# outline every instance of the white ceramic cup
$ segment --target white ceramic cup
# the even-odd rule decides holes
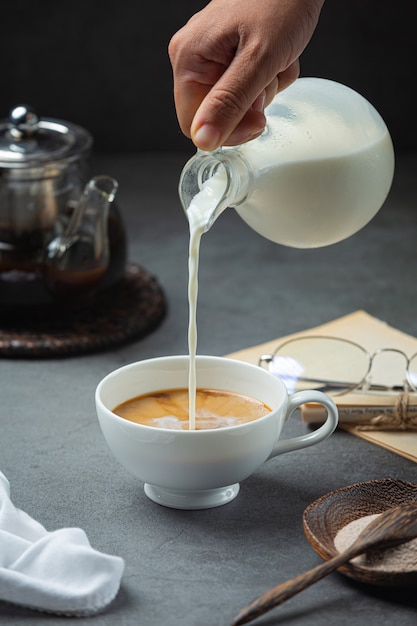
[[[178,509],[203,509],[222,505],[234,499],[239,491],[239,482],[251,475],[264,462],[280,454],[314,445],[328,438],[338,425],[338,412],[333,400],[325,394],[314,390],[302,391],[289,395],[285,386],[280,380],[263,368],[244,362],[222,357],[197,355],[197,387],[224,390],[245,394],[256,398],[272,409],[271,413],[246,424],[210,430],[175,430],[153,427],[131,422],[113,413],[113,409],[121,403],[142,394],[174,388],[187,388],[189,356],[162,357],[132,363],[110,373],[98,385],[95,396],[97,414],[104,437],[117,460],[128,470],[144,482],[146,495],[159,504]],[[283,425],[296,409],[306,402],[316,402],[324,405],[327,411],[327,420],[318,429],[291,439],[279,440]]]

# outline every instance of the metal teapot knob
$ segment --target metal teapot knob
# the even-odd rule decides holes
[[[30,105],[18,105],[11,110],[9,114],[9,132],[15,140],[29,138],[37,131],[39,123],[39,117]]]

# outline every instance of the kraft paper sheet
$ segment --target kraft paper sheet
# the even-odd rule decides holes
[[[280,343],[291,338],[310,335],[322,335],[349,339],[363,346],[371,354],[382,348],[396,348],[411,356],[417,352],[417,339],[360,310],[325,324],[280,338],[227,355],[228,357],[257,364],[261,355],[273,353]],[[339,410],[339,422],[341,427],[357,436],[390,450],[417,463],[417,430],[363,430],[370,416],[383,412],[389,414],[393,412],[397,395],[385,395],[371,395],[354,393],[334,398]],[[389,357],[384,363],[384,374],[387,384],[401,384],[404,378],[404,362],[401,372],[395,359],[391,371],[386,366],[389,362]],[[317,406],[307,405],[302,412],[302,417],[305,422],[320,421],[323,417],[323,413]],[[417,405],[417,394],[414,394],[413,404]]]

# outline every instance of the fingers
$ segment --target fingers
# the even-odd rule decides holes
[[[198,128],[192,136],[194,143],[201,149],[208,151],[216,148],[221,145],[238,145],[256,137],[262,133],[266,123],[266,119],[264,115],[264,111],[266,100],[266,89],[264,89],[255,100],[250,108],[236,126],[232,132],[228,134],[225,138],[221,139],[217,125],[215,128],[205,125]]]
[[[260,135],[263,131],[266,123],[266,118],[264,114],[264,110],[272,101],[276,94],[282,91],[292,84],[299,76],[300,72],[300,66],[298,58],[293,64],[271,81],[254,102],[251,108],[244,116],[234,129],[221,145],[227,145],[231,146],[241,144],[253,139]],[[262,119],[258,116],[255,120],[253,116],[253,111],[257,111],[258,113],[262,113]]]
[[[209,151],[213,150],[222,145],[236,145],[249,140],[257,136],[263,131],[266,121],[263,111],[257,110],[252,107],[246,112],[231,105],[227,102],[224,103],[224,107],[219,106],[214,108],[212,104],[213,100],[207,96],[208,102],[204,101],[201,106],[209,105],[209,115],[205,118],[204,110],[198,109],[191,126],[191,137],[196,146],[203,150]]]
[[[265,63],[261,71],[257,65],[248,67],[248,62],[233,59],[229,67],[216,61],[202,60],[196,54],[192,64],[185,68],[175,62],[177,57],[180,62],[184,57],[180,52],[176,58],[171,48],[171,56],[174,72],[174,96],[178,119],[182,132],[191,139],[198,148],[209,152],[223,145],[238,145],[256,137],[262,133],[266,123],[264,109],[272,100],[276,94],[294,81],[299,76],[299,64],[298,59],[277,76],[270,79]]]
[[[169,46],[169,53],[174,75],[174,96],[178,119],[182,131],[193,140],[196,146],[204,150],[212,150],[221,145],[241,143],[261,133],[265,125],[264,107],[275,95],[278,84],[268,46],[264,45],[263,38],[257,33],[242,29],[217,20],[217,14],[208,13],[215,21],[202,32],[201,13],[195,16],[172,39]]]
[[[190,136],[197,147],[205,151],[212,151],[222,145],[239,145],[257,137],[263,132],[266,122],[264,111],[265,107],[270,104],[277,93],[285,89],[298,78],[300,71],[299,59],[278,75],[265,87],[246,111],[233,100],[224,98],[216,93],[218,87],[214,86],[206,95],[196,112],[191,125]],[[218,101],[217,105],[214,104],[216,97]],[[251,92],[248,87],[249,98]]]
[[[299,57],[315,28],[323,0],[288,0],[281,2],[272,0],[218,0],[212,0],[205,8],[194,16],[172,39],[169,46],[169,55],[173,69],[175,105],[181,130],[202,150],[211,151],[222,145],[236,145],[258,136],[265,127],[264,108],[269,104],[277,93],[290,85],[299,75]]]
[[[300,66],[299,59],[296,59],[287,69],[279,73],[278,78],[278,84],[276,93],[281,92],[289,86],[299,77],[300,71]]]
[[[191,137],[195,145],[202,150],[207,151],[212,151],[223,145],[238,145],[258,136],[263,132],[266,121],[265,116],[261,113],[252,111],[248,111],[234,129],[230,132],[226,131],[222,136],[218,125],[214,126],[209,124],[204,124],[195,130],[191,129]]]
[[[261,72],[255,67],[246,69],[246,74],[243,73],[244,62],[238,63],[235,59],[215,84],[209,89],[197,108],[191,124],[190,133],[192,139],[196,146],[203,150],[209,151],[215,149],[221,145],[236,145],[256,137],[263,131],[266,122],[264,111],[266,104],[270,102],[276,93],[278,82],[275,76],[272,81],[263,77]]]

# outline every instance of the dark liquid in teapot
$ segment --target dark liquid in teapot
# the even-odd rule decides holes
[[[123,277],[127,259],[127,247],[125,231],[117,207],[113,204],[109,212],[108,222],[109,254],[110,258],[108,268],[98,267],[83,269],[81,264],[79,271],[62,271],[57,268],[45,267],[44,252],[53,235],[49,232],[43,232],[39,229],[17,238],[0,226],[0,313],[8,315],[18,313],[23,315],[36,309],[42,311],[60,304],[75,306],[87,304],[96,290],[108,289]]]
[[[90,269],[83,269],[70,271],[57,268],[48,268],[46,282],[48,290],[52,292],[55,297],[71,300],[91,293],[97,289],[103,280],[107,268],[98,266]]]

